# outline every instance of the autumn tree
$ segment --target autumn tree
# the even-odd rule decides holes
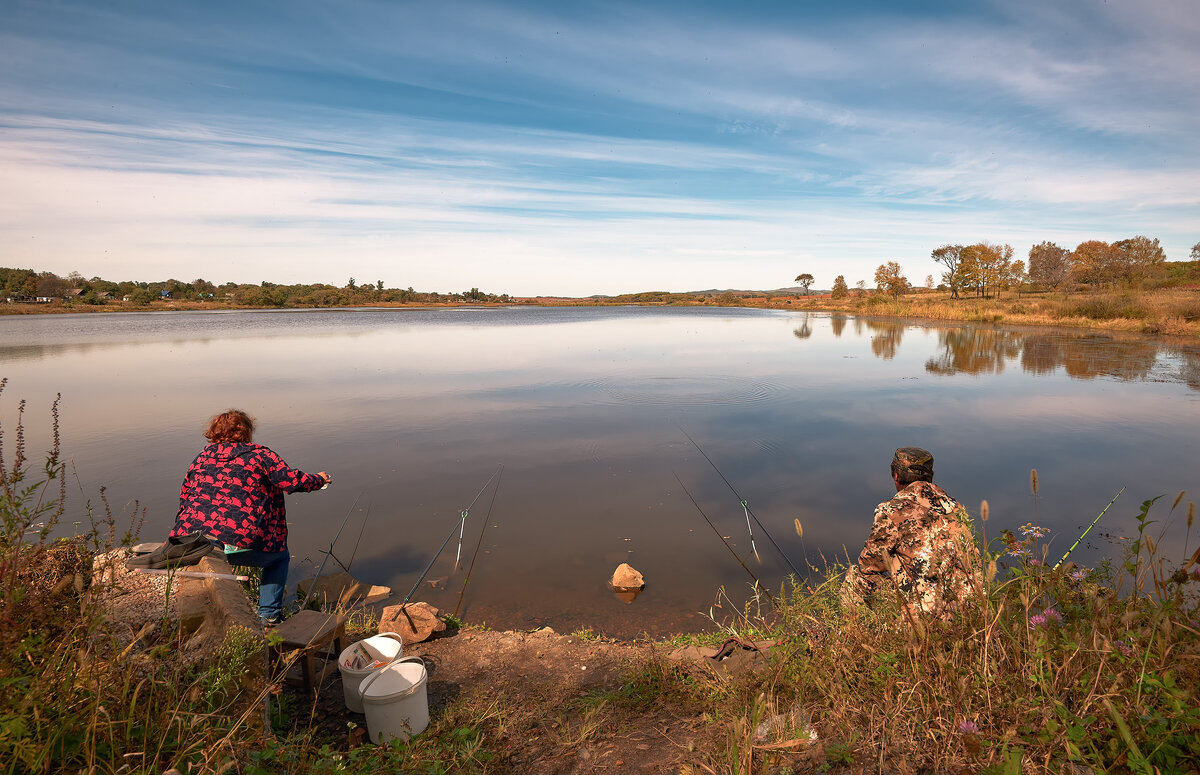
[[[878,290],[896,297],[910,288],[909,282],[903,273],[902,267],[894,261],[879,265],[875,273],[875,279]]]
[[[1055,290],[1071,276],[1073,264],[1072,253],[1068,250],[1048,241],[1044,241],[1030,248],[1028,267],[1030,282]]]
[[[1190,255],[1192,260],[1200,260],[1200,242],[1198,242],[1192,247]]]
[[[1159,272],[1166,259],[1165,253],[1161,247],[1157,238],[1151,239],[1141,235],[1116,242],[1113,246],[1117,251],[1120,258],[1120,274],[1125,278],[1139,282],[1146,280]]]
[[[1001,279],[1001,286],[1005,288],[1015,287],[1018,298],[1025,284],[1028,280],[1028,276],[1025,269],[1025,263],[1023,260],[1007,261]]]
[[[809,273],[802,273],[795,278],[795,282],[799,283],[804,289],[806,296],[808,293],[810,288],[814,281],[813,275]]]
[[[1073,254],[1075,274],[1080,281],[1093,286],[1114,282],[1121,272],[1122,258],[1119,249],[1109,243],[1097,240],[1090,240],[1079,244]]]
[[[844,275],[838,275],[835,279],[833,284],[831,298],[836,299],[843,299],[849,296],[849,290]]]
[[[931,256],[935,261],[945,266],[947,271],[942,274],[943,281],[950,289],[952,298],[958,298],[960,289],[963,288],[963,278],[960,273],[963,246],[946,244],[932,251]]]

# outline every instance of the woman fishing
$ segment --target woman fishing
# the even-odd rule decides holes
[[[309,492],[327,487],[332,482],[329,474],[323,471],[315,475],[290,468],[280,456],[267,447],[252,443],[254,420],[243,411],[232,409],[212,418],[204,435],[209,441],[190,465],[181,488],[179,509],[171,536],[182,536],[199,531],[225,552],[231,564],[262,568],[258,614],[268,625],[282,622],[282,605],[289,567],[284,497],[286,493]]]

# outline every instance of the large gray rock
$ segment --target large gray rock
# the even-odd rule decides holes
[[[446,627],[445,622],[440,618],[438,609],[426,603],[419,602],[385,607],[382,611],[379,632],[392,632],[401,636],[404,645],[421,642],[429,639],[433,633],[444,631]]]

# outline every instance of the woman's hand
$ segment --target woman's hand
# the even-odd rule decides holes
[[[325,480],[325,484],[321,489],[327,488],[332,482],[332,477],[326,471],[322,471],[316,474]]]

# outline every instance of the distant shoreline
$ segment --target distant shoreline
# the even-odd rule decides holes
[[[144,312],[291,310],[498,308],[516,306],[560,307],[663,306],[724,307],[841,313],[865,317],[1027,327],[1042,327],[1113,332],[1196,341],[1200,339],[1200,289],[1186,288],[1156,292],[1058,296],[1028,293],[1020,298],[987,299],[983,298],[948,299],[948,295],[934,292],[910,294],[895,298],[881,294],[852,294],[848,299],[834,300],[828,295],[745,295],[732,299],[679,293],[646,293],[607,297],[515,297],[505,302],[386,302],[356,306],[264,306],[204,301],[157,301],[137,306],[121,302],[92,305],[57,302],[0,304],[0,315],[114,314]]]

